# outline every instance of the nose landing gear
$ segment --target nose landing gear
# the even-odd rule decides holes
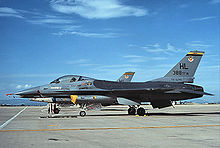
[[[80,111],[79,115],[82,117],[86,116],[86,112],[84,111]]]
[[[85,103],[80,105],[81,111],[79,113],[80,116],[82,117],[86,116],[86,111],[93,110],[101,110],[102,106],[101,103],[86,104]]]

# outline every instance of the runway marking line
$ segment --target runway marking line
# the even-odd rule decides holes
[[[185,125],[181,126],[157,126],[141,127],[120,127],[116,128],[118,127],[114,128],[115,127],[109,128],[86,128],[70,129],[39,129],[23,130],[0,130],[0,132],[18,132],[33,131],[72,131],[87,130],[112,130],[127,129],[149,129],[153,128],[151,129],[156,128],[177,128],[192,127],[213,127],[220,126],[220,125]]]
[[[0,130],[6,126],[14,119],[19,115],[25,110],[28,108],[26,107],[24,108],[19,112],[11,118],[4,123],[0,126]]]

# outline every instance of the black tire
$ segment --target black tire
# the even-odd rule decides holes
[[[140,116],[144,116],[145,114],[145,109],[141,107],[137,109],[137,114]]]
[[[80,111],[79,115],[82,117],[86,116],[86,112],[84,111]]]
[[[135,115],[136,114],[136,110],[135,107],[130,107],[128,110],[128,114],[131,115]]]
[[[54,114],[59,114],[59,111],[61,111],[57,108],[54,109]]]

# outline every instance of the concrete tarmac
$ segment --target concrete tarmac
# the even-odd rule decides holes
[[[41,147],[77,147],[88,148],[92,147],[96,148],[135,147],[150,147],[154,148],[161,147],[213,147],[220,148],[220,105],[175,105],[176,108],[152,109],[150,105],[142,107],[149,109],[147,116],[139,116],[127,115],[128,106],[113,106],[105,107],[100,111],[88,111],[87,116],[83,117],[78,116],[78,111],[76,107],[71,107],[63,108],[58,116],[62,118],[40,118],[47,116],[47,107],[0,107],[0,147],[8,148]]]

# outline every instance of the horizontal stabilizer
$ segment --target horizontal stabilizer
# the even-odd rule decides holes
[[[208,93],[199,91],[189,90],[180,90],[181,92],[193,94],[203,95],[207,95],[214,96],[213,94]]]
[[[214,96],[214,94],[212,94],[204,92],[204,95],[207,95]]]

